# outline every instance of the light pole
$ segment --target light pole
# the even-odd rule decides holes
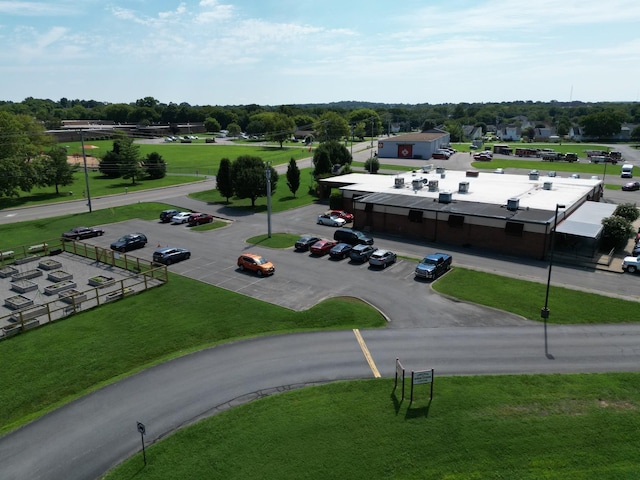
[[[544,332],[545,354],[549,359],[550,357],[548,350],[547,322],[549,315],[548,303],[553,259],[555,239],[556,230],[557,226],[559,209],[564,209],[566,205],[556,204],[553,228],[551,232],[549,255],[549,262],[547,283],[546,287],[545,304],[541,311],[541,317],[544,321]]]
[[[268,230],[268,238],[271,238],[271,181],[270,183],[271,177],[271,171],[270,162],[266,162],[265,165],[266,187],[267,195],[267,208]]]
[[[605,158],[604,165],[603,179],[602,188],[602,198],[604,197],[604,193],[606,174],[607,162]]]
[[[373,158],[373,148],[374,122],[374,118],[376,118],[372,116],[370,119],[371,121],[371,158]]]

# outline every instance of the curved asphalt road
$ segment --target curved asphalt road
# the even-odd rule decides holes
[[[354,291],[375,304],[389,306],[393,326],[403,327],[359,332],[375,366],[369,364],[355,333],[351,331],[307,333],[259,338],[222,345],[167,362],[97,391],[55,411],[0,439],[0,479],[93,479],[140,449],[140,437],[136,429],[136,421],[143,422],[147,426],[146,444],[152,443],[181,427],[222,410],[267,394],[307,385],[344,379],[373,378],[376,367],[382,376],[393,376],[396,357],[400,358],[407,371],[434,368],[437,375],[469,374],[637,371],[640,364],[640,325],[574,326],[549,326],[547,352],[542,326],[505,313],[453,301],[434,294],[418,282],[402,282],[409,296],[415,296],[421,321],[412,322],[415,312],[403,315],[406,304],[393,304],[393,295],[381,277]],[[144,202],[153,199],[165,201],[174,195],[169,192],[146,192]],[[534,277],[545,276],[544,263],[525,265]],[[47,216],[37,209],[21,209],[20,218],[30,215]],[[400,263],[383,272],[402,276],[404,266]],[[344,275],[363,271],[344,265],[334,265],[329,268],[344,268]],[[139,200],[130,193],[128,198],[107,198],[104,202]],[[248,221],[242,231],[247,234],[258,226]],[[291,221],[296,212],[287,214],[282,226]],[[281,261],[298,261],[290,252]],[[204,182],[201,188],[212,188]],[[419,252],[425,246],[415,245]]]

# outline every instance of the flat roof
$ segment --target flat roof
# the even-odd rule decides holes
[[[443,175],[433,170],[427,173],[417,172],[404,172],[393,175],[369,174],[355,173],[322,179],[323,184],[360,194],[387,194],[387,196],[405,196],[413,199],[396,199],[401,203],[409,203],[424,199],[437,202],[441,192],[451,193],[452,202],[466,202],[502,207],[512,199],[518,199],[520,209],[528,209],[555,212],[556,204],[565,205],[568,210],[575,204],[584,200],[602,181],[595,178],[583,179],[579,178],[539,176],[537,180],[527,175],[497,174],[490,171],[477,171],[477,176],[467,176],[467,171],[445,171]],[[437,182],[437,189],[430,192],[428,185],[431,180]],[[402,179],[403,187],[396,188],[396,179]],[[466,182],[466,191],[460,191],[460,185]],[[423,187],[414,190],[414,181]]]

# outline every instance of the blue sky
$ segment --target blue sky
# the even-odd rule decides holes
[[[216,105],[323,103],[348,100],[406,104],[517,101],[639,101],[640,92],[640,0],[421,0],[370,1],[358,0],[84,0],[0,1],[0,100],[21,101],[27,97],[55,99],[64,98],[128,103],[150,95],[162,102]]]

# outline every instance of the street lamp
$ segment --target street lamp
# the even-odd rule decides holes
[[[266,187],[267,195],[267,208],[268,230],[268,238],[271,238],[271,180],[271,169],[270,162],[266,162],[265,165]]]
[[[549,262],[547,283],[546,287],[545,304],[541,311],[541,317],[544,321],[544,332],[545,354],[548,358],[550,357],[548,350],[547,327],[547,320],[549,317],[549,311],[548,304],[553,258],[556,231],[558,220],[558,215],[559,209],[564,209],[566,205],[556,204],[553,228],[551,232],[549,255]]]

